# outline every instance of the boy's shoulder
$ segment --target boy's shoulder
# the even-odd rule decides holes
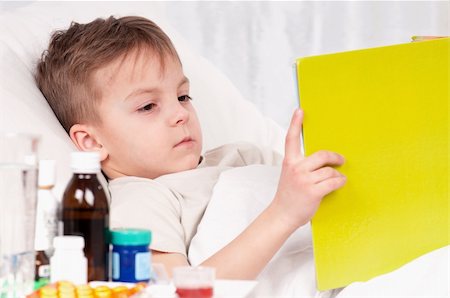
[[[155,193],[162,194],[167,196],[171,196],[170,190],[163,184],[157,181],[157,180],[134,176],[124,176],[109,181],[108,186],[109,190],[116,196],[114,197],[121,197],[122,193],[124,197],[132,197],[136,198],[145,197],[150,194],[154,195]]]
[[[271,148],[264,148],[248,142],[236,142],[223,145],[205,152],[202,162],[199,166],[226,166],[233,167],[244,166],[254,164],[270,164],[272,165],[281,163],[283,156]]]
[[[241,142],[228,143],[217,147],[206,151],[204,155],[204,156],[212,154],[224,153],[237,150],[260,150],[260,148],[256,145],[252,143],[243,141],[239,141]]]

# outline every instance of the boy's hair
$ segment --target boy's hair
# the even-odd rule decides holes
[[[85,122],[98,123],[100,119],[97,114],[97,108],[101,94],[92,81],[92,74],[100,68],[105,66],[120,57],[124,57],[131,51],[149,49],[159,58],[162,68],[164,68],[164,58],[169,56],[179,60],[178,55],[170,39],[154,22],[142,17],[132,16],[117,18],[112,16],[106,19],[98,19],[86,24],[80,24],[73,21],[67,30],[60,30],[53,33],[48,49],[43,54],[38,63],[35,78],[39,88],[45,97],[64,129],[68,132],[73,124]]]

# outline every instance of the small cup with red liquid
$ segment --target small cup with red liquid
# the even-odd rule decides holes
[[[179,298],[213,298],[213,292],[215,276],[215,268],[209,267],[201,267],[182,266],[180,267],[175,267],[173,270],[173,281],[176,288],[176,292]]]

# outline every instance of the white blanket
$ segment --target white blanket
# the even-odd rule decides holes
[[[315,275],[310,224],[300,228],[291,236],[258,277],[258,284],[250,297],[333,297],[340,298],[361,297],[448,297],[448,286],[449,282],[448,273],[448,247],[431,253],[416,260],[393,272],[363,283],[355,283],[350,285],[340,293],[340,289],[332,291],[320,292],[316,291]],[[262,211],[272,200],[277,188],[280,171],[280,167],[276,167],[260,165],[254,165],[245,167],[232,169],[222,173],[214,189],[211,201],[192,241],[189,252],[189,257],[191,264],[195,265],[199,264],[230,242],[246,228]],[[418,294],[413,296],[409,293]]]
[[[450,249],[450,245],[431,252],[422,256],[394,271],[374,278],[367,282],[355,282],[346,287],[336,298],[357,298],[380,297],[412,297],[443,298],[450,297],[450,278],[449,271],[450,265],[449,261]]]

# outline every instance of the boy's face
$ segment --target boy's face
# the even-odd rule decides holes
[[[102,167],[108,177],[112,179],[123,176],[138,176],[152,179],[167,174],[192,169],[198,165],[202,147],[202,137],[200,125],[195,111],[189,97],[189,81],[184,75],[180,62],[175,58],[167,55],[165,59],[164,68],[162,68],[159,57],[150,50],[146,50],[138,52],[129,53],[124,59],[120,58],[108,65],[98,70],[94,75],[94,83],[101,92],[101,102],[99,108],[101,123],[94,128],[96,136],[102,146],[103,153],[107,152],[107,156],[102,162]]]

